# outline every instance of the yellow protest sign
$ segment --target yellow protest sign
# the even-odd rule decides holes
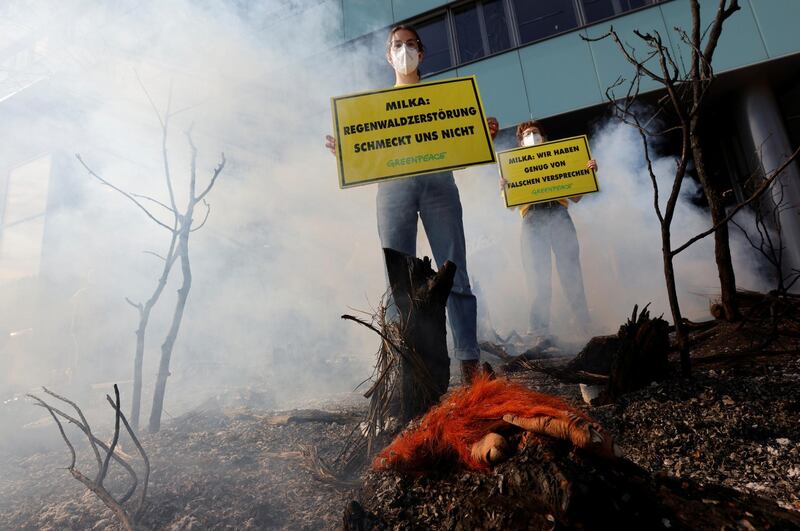
[[[475,77],[471,76],[424,83],[331,98],[332,113],[337,149],[337,157],[340,187],[345,188],[390,179],[461,168],[474,165],[492,163],[496,160]]]
[[[526,204],[544,202],[598,191],[598,186],[594,170],[588,169],[587,164],[591,158],[587,137],[583,135],[526,147],[517,148],[497,153],[501,176],[507,181],[504,195],[507,208]]]

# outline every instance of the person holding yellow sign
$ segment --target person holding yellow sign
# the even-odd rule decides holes
[[[533,294],[529,317],[528,337],[532,338],[536,346],[544,348],[552,344],[553,338],[550,334],[551,290],[551,261],[554,254],[561,285],[580,333],[588,335],[590,322],[581,269],[579,245],[574,224],[568,211],[569,200],[576,203],[583,197],[579,195],[547,202],[525,205],[520,208],[522,219],[521,244],[523,267]],[[519,124],[516,131],[517,144],[526,147],[541,144],[547,140],[543,126],[540,122],[533,120]],[[597,171],[596,160],[590,159],[586,168]],[[500,183],[501,189],[506,190],[506,182],[501,175]]]
[[[466,264],[466,249],[460,198],[451,170],[378,182],[377,203],[378,231],[382,247],[393,249],[415,257],[418,219],[422,220],[436,263],[440,265],[449,260],[457,266],[454,284],[447,302],[447,312],[452,331],[455,358],[460,360],[463,380],[469,383],[477,370],[480,352],[477,339],[477,301],[471,289]],[[416,30],[405,24],[390,29],[387,42],[386,59],[395,71],[395,87],[420,83],[419,65],[424,58],[424,46]],[[500,126],[493,117],[487,120],[492,139]],[[326,147],[336,156],[336,140],[331,136],[326,136]]]

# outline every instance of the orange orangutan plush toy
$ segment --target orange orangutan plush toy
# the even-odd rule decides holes
[[[535,392],[505,379],[493,379],[484,373],[477,375],[471,386],[459,388],[446,395],[440,404],[434,407],[415,425],[400,435],[374,459],[373,469],[390,469],[413,473],[422,473],[440,464],[455,463],[472,470],[484,471],[508,455],[510,449],[505,436],[524,431],[534,435],[549,436],[568,441],[577,447],[610,458],[621,455],[611,437],[587,415],[557,397]]]

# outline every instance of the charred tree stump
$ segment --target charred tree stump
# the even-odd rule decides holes
[[[593,337],[573,360],[561,367],[547,367],[532,365],[533,369],[550,375],[564,382],[598,385],[605,385],[606,389],[593,403],[607,403],[626,393],[640,389],[655,381],[661,381],[670,374],[668,355],[670,349],[669,332],[669,324],[659,317],[652,319],[646,305],[640,313],[636,305],[630,319],[622,325],[616,335],[601,336]]]
[[[517,456],[495,468],[492,473],[453,473],[447,470],[432,470],[424,477],[403,476],[395,472],[369,472],[359,502],[351,502],[344,513],[344,530],[395,529],[518,529],[541,530],[564,529],[796,529],[800,524],[800,515],[781,508],[772,501],[716,485],[702,485],[692,480],[653,475],[626,459],[608,460],[572,450],[568,445],[550,440],[532,438]]]
[[[383,248],[393,301],[398,311],[403,340],[399,380],[399,409],[396,413],[405,421],[425,412],[446,392],[449,382],[449,372],[450,362],[447,350],[446,335],[446,303],[453,284],[456,268],[455,264],[447,260],[436,273],[432,268],[430,258],[419,259],[391,249]]]

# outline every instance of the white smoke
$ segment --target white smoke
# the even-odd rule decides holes
[[[41,271],[13,272],[21,261],[2,262],[0,335],[15,332],[0,348],[7,371],[0,379],[0,399],[45,384],[79,393],[93,383],[131,380],[137,313],[123,300],[143,301],[152,293],[162,263],[146,250],[163,255],[170,237],[125,199],[89,176],[72,155],[78,152],[93,169],[120,188],[167,202],[159,126],[169,100],[173,113],[167,146],[179,205],[184,205],[190,153],[183,132],[191,127],[199,152],[199,182],[204,186],[223,151],[229,162],[209,198],[211,211],[207,225],[191,237],[194,282],[173,360],[165,407],[172,414],[224,388],[246,385],[269,389],[282,403],[308,396],[347,391],[366,376],[378,341],[370,332],[339,320],[350,307],[367,308],[384,292],[383,265],[375,222],[375,187],[339,190],[334,159],[323,147],[323,136],[330,132],[329,97],[389,84],[382,43],[336,46],[335,2],[137,1],[99,3],[86,0],[40,1],[11,0],[0,7],[0,106],[3,162],[19,169],[16,183],[26,183],[24,159],[52,170],[46,230],[27,236],[4,229],[3,249],[13,241],[16,255],[40,257]],[[590,312],[599,329],[613,330],[636,304],[652,302],[655,313],[668,312],[664,294],[658,229],[638,137],[621,125],[609,124],[591,137],[602,190],[570,208],[577,227]],[[519,252],[520,215],[502,207],[494,167],[456,172],[463,202],[470,274],[479,286],[479,303],[500,332],[525,330],[529,303]],[[709,239],[676,259],[685,315],[701,317],[717,285]],[[151,318],[146,352],[143,412],[148,410],[152,384],[177,287],[175,274]],[[708,216],[683,201],[675,218],[675,242],[707,227]],[[744,286],[759,287],[746,253],[736,251],[738,281]],[[554,274],[554,330],[565,335],[568,318]],[[660,174],[669,174],[669,157],[656,161]],[[420,229],[419,255],[430,253]],[[83,398],[99,404],[103,388]]]
[[[653,191],[639,134],[628,125],[611,120],[589,133],[591,151],[599,166],[598,177],[600,192],[584,196],[580,202],[570,204],[569,211],[576,227],[587,299],[595,332],[613,333],[635,306],[650,303],[651,313],[671,319],[664,280],[660,230],[653,203]],[[527,329],[531,295],[524,280],[520,252],[521,219],[517,210],[506,211],[498,192],[497,173],[493,167],[469,170],[459,180],[466,216],[470,274],[478,281],[493,323],[502,336],[513,330],[523,332]],[[719,292],[712,237],[707,237],[677,256],[674,260],[682,313],[686,318],[702,320],[709,319],[708,304]],[[691,198],[701,193],[695,180],[686,176],[672,226],[673,248],[710,227],[709,213],[691,204]],[[731,231],[731,243],[738,286],[751,289],[763,289],[766,285],[758,273],[754,252],[737,231]],[[552,275],[553,290],[552,332],[574,341],[574,330],[570,328],[572,314],[561,292],[555,260]],[[675,164],[675,157],[655,151],[654,169],[658,178],[662,210],[671,187]]]
[[[26,49],[26,41],[36,42],[36,58],[10,56],[26,69],[0,77],[4,162],[19,168],[13,181],[24,190],[49,182],[46,230],[5,231],[5,245],[15,242],[15,253],[5,253],[2,265],[0,331],[29,330],[2,347],[8,370],[0,380],[0,396],[4,398],[42,384],[69,390],[73,396],[97,403],[106,389],[84,396],[91,383],[123,381],[123,401],[131,380],[137,312],[124,301],[144,302],[155,287],[170,235],[119,194],[90,177],[73,156],[77,152],[99,174],[122,189],[169,203],[161,151],[161,124],[170,106],[168,153],[178,207],[185,206],[190,152],[184,132],[190,128],[198,150],[198,182],[204,187],[224,151],[228,163],[209,199],[211,211],[208,223],[190,239],[194,282],[173,359],[165,409],[172,414],[223,389],[246,385],[267,389],[282,404],[311,395],[348,391],[368,374],[376,337],[339,319],[349,306],[365,308],[383,291],[383,266],[376,234],[373,189],[338,190],[335,160],[323,147],[323,136],[330,131],[329,97],[377,85],[359,66],[374,60],[375,50],[352,46],[332,49],[332,3],[264,2],[255,7],[224,1],[125,2],[105,5],[79,0],[57,2],[14,1],[0,9],[4,31],[0,50]],[[179,279],[178,267],[152,316],[145,355],[144,412],[148,411],[152,386]],[[168,213],[154,203],[143,200],[156,216],[168,221]],[[42,261],[20,266],[26,256]],[[19,159],[29,152],[33,167]]]

